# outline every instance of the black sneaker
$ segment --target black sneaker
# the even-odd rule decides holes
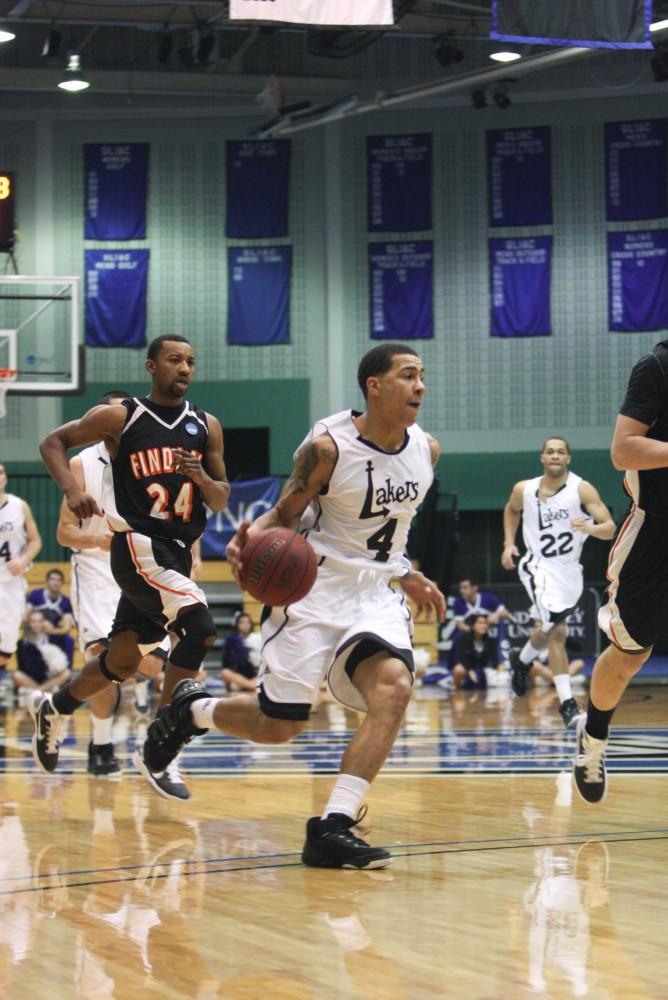
[[[351,828],[363,817],[353,819],[343,814],[330,814],[325,820],[314,816],[307,821],[307,835],[302,854],[302,862],[311,867],[370,869],[387,867],[391,862],[391,855],[385,849],[372,847],[351,832]]]
[[[209,693],[199,681],[186,679],[179,682],[173,690],[170,704],[163,708],[148,728],[147,736],[140,754],[137,750],[133,756],[133,762],[157,793],[167,798],[187,799],[191,795],[176,769],[171,775],[168,769],[185,745],[198,735],[203,735],[208,730],[195,727],[189,706],[198,699],[211,697]]]
[[[587,803],[594,804],[601,802],[605,797],[607,790],[607,777],[604,760],[607,741],[594,738],[585,729],[586,718],[582,716],[577,720],[576,753],[573,766],[574,779],[579,794]]]
[[[47,773],[53,773],[58,765],[59,750],[63,727],[63,720],[52,704],[51,695],[39,691],[34,693],[28,702],[28,709],[35,725],[35,732],[32,739],[32,752],[34,761],[41,770]]]
[[[509,660],[511,671],[511,684],[513,692],[520,697],[526,694],[528,684],[529,666],[523,663],[520,657],[520,652],[519,648],[511,648],[509,655]]]
[[[88,749],[88,763],[87,770],[90,775],[99,778],[105,778],[118,779],[122,776],[123,770],[118,760],[115,755],[113,744],[98,745],[90,743]]]
[[[579,718],[583,715],[582,710],[575,699],[572,697],[562,702],[559,707],[559,711],[565,726],[568,729],[575,729]]]

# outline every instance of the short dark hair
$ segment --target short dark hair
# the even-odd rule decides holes
[[[47,581],[51,575],[58,575],[64,583],[64,574],[60,569],[56,568],[52,568],[47,571],[46,576]]]
[[[468,574],[461,576],[458,580],[458,586],[465,582],[469,582],[473,586],[477,587],[479,584],[479,580],[473,575]]]
[[[367,400],[367,382],[368,378],[385,374],[389,371],[392,366],[393,359],[396,355],[405,354],[418,357],[417,353],[413,348],[397,343],[385,343],[375,347],[366,353],[361,360],[358,367],[358,383],[363,395]]]
[[[483,619],[487,622],[487,615],[479,612],[473,612],[466,617],[465,622],[469,628],[473,627],[479,619]]]
[[[159,353],[165,342],[174,342],[190,344],[190,341],[186,338],[180,335],[172,334],[164,334],[153,339],[148,346],[147,353],[147,360],[156,360]]]
[[[569,442],[561,435],[557,434],[549,435],[544,441],[541,450],[541,454],[544,452],[548,441],[553,440],[557,440],[561,441],[565,444],[567,452],[570,456],[571,455]]]
[[[104,392],[98,399],[98,405],[109,404],[112,398],[128,399],[133,398],[124,390],[111,389]]]

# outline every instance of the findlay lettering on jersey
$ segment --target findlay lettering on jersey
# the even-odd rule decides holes
[[[173,451],[171,447],[156,447],[129,453],[129,459],[133,474],[137,480],[162,474],[170,474],[175,473],[173,462]],[[190,453],[201,461],[204,453],[194,450]]]
[[[373,480],[373,464],[370,459],[366,464],[367,480],[367,489],[363,507],[359,516],[361,520],[377,517],[385,517],[391,511],[384,505],[390,503],[400,503],[407,499],[415,502],[419,495],[419,484],[414,481],[407,481],[399,485],[394,485],[388,476],[383,486],[375,487]],[[379,509],[373,509],[374,500]]]

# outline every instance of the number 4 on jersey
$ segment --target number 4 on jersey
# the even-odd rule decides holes
[[[374,561],[386,562],[389,560],[393,538],[397,525],[397,519],[395,518],[389,520],[376,532],[369,537],[366,544],[368,549],[376,552]]]
[[[192,513],[193,501],[193,482],[187,481],[182,484],[173,505],[173,510],[169,510],[169,492],[163,484],[156,482],[149,484],[146,488],[147,493],[154,501],[150,513],[150,517],[171,521],[175,515],[181,518],[185,524],[189,521]]]

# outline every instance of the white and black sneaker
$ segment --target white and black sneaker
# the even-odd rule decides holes
[[[567,729],[575,729],[579,719],[585,717],[581,708],[578,704],[575,698],[571,697],[563,702],[559,707],[559,712]]]
[[[602,801],[605,797],[607,789],[607,777],[604,759],[607,740],[602,740],[592,737],[585,729],[586,718],[583,716],[578,719],[576,734],[576,753],[573,766],[575,784],[580,795],[587,803],[596,804]]]
[[[511,673],[511,683],[512,689],[516,696],[521,697],[525,695],[528,687],[529,672],[530,668],[520,659],[520,649],[515,647],[510,650],[509,657],[509,661]]]
[[[32,752],[34,761],[41,770],[47,773],[55,772],[58,762],[59,750],[63,732],[63,719],[53,706],[51,695],[41,691],[36,691],[28,701],[28,709],[35,725],[35,732],[32,739]]]
[[[324,819],[317,817],[310,818],[307,823],[307,834],[302,853],[302,863],[314,867],[368,869],[383,868],[390,865],[392,858],[389,852],[383,848],[372,847],[362,839],[351,832],[351,828],[357,825],[365,816],[365,810],[355,820],[344,814],[330,814]]]
[[[141,750],[136,750],[133,755],[133,762],[137,768],[144,776],[151,787],[164,798],[169,799],[187,800],[192,796],[179,771],[178,756],[169,762],[162,771],[152,771],[148,766],[144,758],[145,745]]]
[[[90,775],[97,778],[109,778],[113,780],[119,780],[122,776],[123,770],[115,754],[114,747],[112,743],[101,745],[90,742],[88,749],[88,763],[87,770]]]

